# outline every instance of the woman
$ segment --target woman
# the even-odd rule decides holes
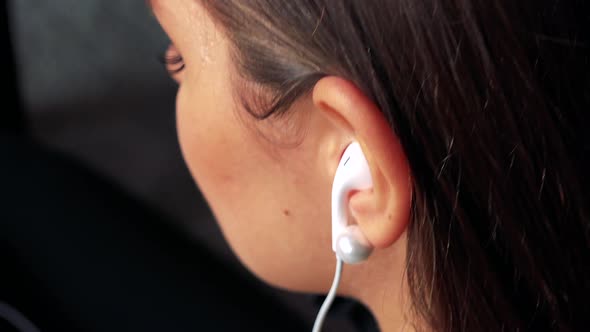
[[[251,271],[270,284],[297,291],[326,292],[330,286],[335,262],[330,246],[330,189],[341,154],[350,143],[357,140],[365,154],[373,181],[372,189],[354,191],[348,196],[347,207],[352,219],[375,249],[368,261],[345,268],[338,294],[357,298],[371,309],[384,332],[408,329],[442,331],[573,331],[588,327],[590,311],[585,299],[590,295],[590,243],[584,154],[587,150],[584,130],[590,98],[590,67],[587,5],[579,1],[481,1],[347,0],[231,1],[155,0],[151,6],[173,43],[166,56],[170,72],[179,83],[177,114],[179,138],[186,162],[236,254]]]

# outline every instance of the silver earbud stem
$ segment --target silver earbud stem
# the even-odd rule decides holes
[[[351,264],[356,264],[361,262],[367,259],[370,255],[372,251],[372,247],[368,245],[362,241],[353,233],[344,233],[337,239],[336,250],[336,254],[344,263]]]

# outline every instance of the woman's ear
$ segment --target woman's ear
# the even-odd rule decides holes
[[[313,92],[313,100],[315,108],[322,112],[342,134],[340,136],[343,141],[348,140],[345,144],[355,140],[359,142],[367,160],[373,181],[373,189],[353,192],[349,198],[348,207],[351,214],[363,233],[375,248],[386,248],[393,244],[406,229],[409,221],[411,202],[411,178],[406,156],[396,135],[378,107],[361,91],[352,83],[339,77],[329,76],[322,79],[316,83]],[[336,148],[343,145],[333,144]]]

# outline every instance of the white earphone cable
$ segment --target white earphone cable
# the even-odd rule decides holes
[[[332,285],[328,294],[321,307],[317,316],[313,327],[312,332],[320,332],[325,319],[335,297],[336,296],[336,292],[340,282],[343,266],[343,261],[338,257],[336,257],[337,261],[336,269],[334,279]]]

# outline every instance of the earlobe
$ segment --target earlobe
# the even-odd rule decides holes
[[[352,83],[339,77],[325,77],[318,82],[314,88],[313,95],[314,106],[326,116],[340,134],[344,146],[354,140],[359,142],[368,163],[373,183],[373,188],[354,191],[348,196],[348,208],[350,214],[371,245],[378,249],[390,246],[401,236],[407,227],[409,220],[411,201],[411,178],[406,156],[396,135],[378,107]]]

